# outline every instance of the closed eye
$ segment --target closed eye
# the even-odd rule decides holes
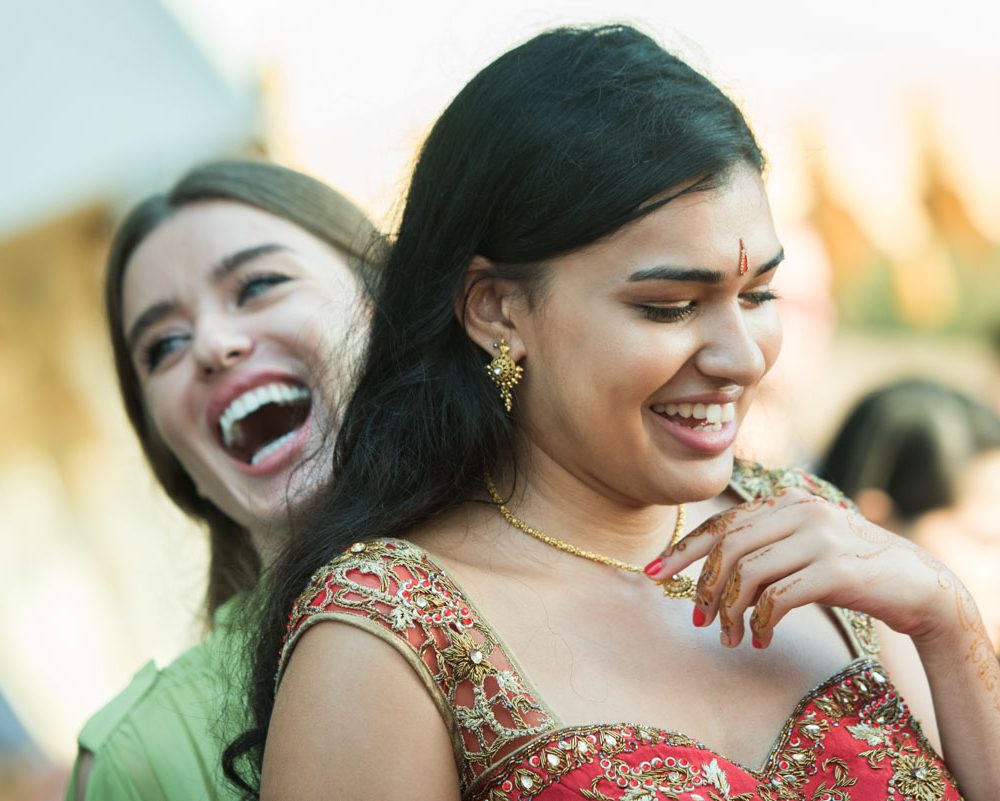
[[[646,318],[658,322],[677,322],[687,318],[695,312],[695,303],[692,301],[687,301],[675,305],[665,306],[641,305],[639,308]]]
[[[759,291],[742,293],[740,296],[741,301],[745,304],[751,307],[756,307],[780,298],[777,294],[768,289]]]

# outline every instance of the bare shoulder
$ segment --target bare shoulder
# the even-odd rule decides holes
[[[412,796],[418,783],[420,798],[459,799],[459,781],[449,729],[423,680],[398,650],[371,632],[341,622],[323,621],[304,632],[289,659],[276,698],[264,755],[261,801],[350,799],[359,801]]]
[[[894,685],[920,724],[929,741],[939,753],[942,751],[930,687],[923,666],[916,649],[910,638],[894,631],[878,620],[873,620],[879,642],[880,660],[888,672]]]

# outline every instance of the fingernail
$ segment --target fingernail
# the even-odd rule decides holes
[[[663,565],[663,558],[656,558],[645,567],[644,570],[645,574],[652,577],[659,573]]]
[[[759,649],[763,649],[764,645],[755,633],[752,637],[752,644],[754,648]]]
[[[695,605],[692,618],[694,626],[699,627],[704,626],[706,619],[706,613],[699,607]]]

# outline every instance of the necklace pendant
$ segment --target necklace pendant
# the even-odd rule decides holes
[[[674,576],[665,580],[661,583],[664,597],[676,599],[694,599],[696,596],[696,584],[690,577],[684,576]]]

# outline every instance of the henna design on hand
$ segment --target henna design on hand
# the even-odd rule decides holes
[[[711,592],[720,575],[722,556],[722,545],[719,541],[710,551],[701,572],[696,595],[696,603],[706,606],[711,603]]]
[[[759,633],[761,629],[766,628],[769,626],[774,607],[775,593],[774,588],[770,587],[762,593],[757,602],[750,619],[750,627],[755,633]]]
[[[760,550],[755,553],[744,558],[744,563],[748,564],[756,560],[765,556],[772,551],[773,546],[768,546]]]
[[[776,599],[790,590],[802,581],[801,576],[794,579],[784,586],[776,590],[773,585],[765,590],[758,599],[750,619],[751,630],[758,633],[762,630],[769,627],[773,613]]]
[[[974,600],[962,584],[957,584],[955,588],[956,604],[960,626],[963,631],[971,633],[971,640],[964,659],[975,667],[977,678],[990,695],[993,707],[1000,712],[1000,665],[989,637],[983,625]]]
[[[730,607],[735,603],[739,596],[741,591],[741,566],[737,564],[733,573],[727,581],[721,599],[721,606],[726,608]]]
[[[719,610],[720,620],[720,627],[726,639],[729,639],[732,622],[729,612],[731,607],[739,597],[741,586],[741,570],[738,563],[733,573],[727,581],[721,598]]]
[[[711,517],[698,527],[697,532],[698,536],[706,535],[714,539],[721,539],[729,530],[730,525],[740,511],[740,507],[733,507]]]
[[[848,526],[855,535],[862,540],[871,544],[881,544],[890,543],[894,536],[887,531],[873,525],[868,520],[858,513],[850,510],[847,515]]]

